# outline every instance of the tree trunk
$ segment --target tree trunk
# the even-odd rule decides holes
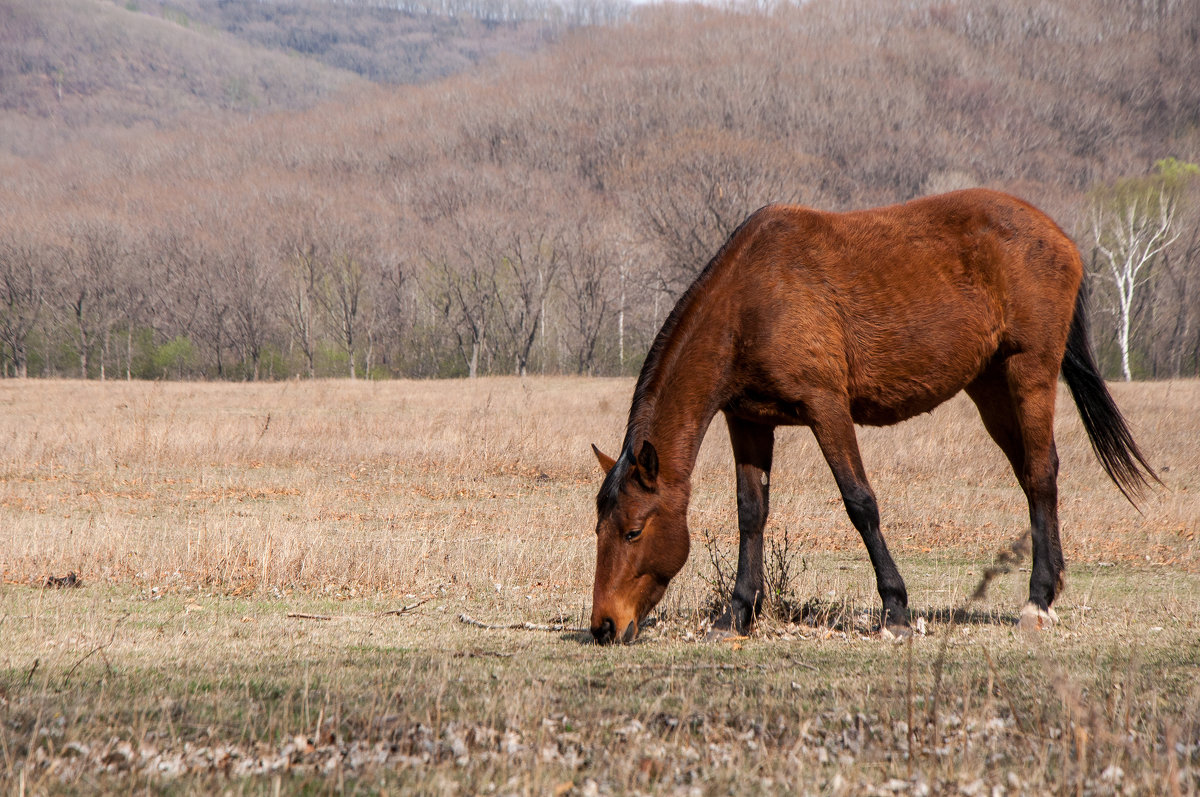
[[[1132,306],[1132,295],[1127,295],[1123,289],[1119,298],[1120,310],[1118,341],[1122,359],[1122,372],[1124,381],[1128,382],[1132,380],[1130,365],[1130,338]]]
[[[626,297],[626,278],[624,261],[619,272],[620,288],[620,300],[618,314],[619,361],[619,366],[623,374],[625,359],[625,343],[624,328]]]
[[[13,345],[13,351],[14,367],[15,373],[18,378],[27,378],[27,355],[26,346],[24,340]]]
[[[104,332],[100,363],[100,381],[105,381],[106,377],[106,360],[108,359],[110,346],[110,330],[106,327]]]

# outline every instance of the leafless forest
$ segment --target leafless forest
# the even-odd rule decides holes
[[[1111,377],[1156,378],[1200,375],[1200,1],[1122,0],[910,2],[855,0],[714,7],[460,2],[400,4],[138,2],[17,0],[0,8],[0,373],[6,376],[245,379],[633,372],[674,299],[748,211],[777,200],[848,210],[976,184],[1008,190],[1048,210],[1077,241],[1091,270],[1096,341]]]

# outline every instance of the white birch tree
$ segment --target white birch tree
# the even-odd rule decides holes
[[[1113,286],[1116,296],[1117,343],[1121,356],[1122,377],[1126,382],[1132,379],[1131,359],[1133,323],[1139,291],[1150,282],[1157,259],[1181,234],[1177,228],[1176,217],[1183,186],[1200,173],[1200,166],[1166,157],[1155,164],[1155,173],[1148,177],[1122,180],[1093,194],[1091,214],[1091,230],[1099,259],[1102,263],[1101,276]]]
[[[1121,356],[1122,375],[1125,382],[1132,379],[1130,362],[1131,336],[1135,295],[1150,279],[1154,261],[1163,250],[1179,237],[1174,222],[1176,204],[1163,188],[1157,194],[1133,195],[1118,206],[1105,209],[1099,203],[1093,207],[1091,222],[1097,249],[1105,266],[1104,273],[1115,289],[1117,302],[1117,341]]]

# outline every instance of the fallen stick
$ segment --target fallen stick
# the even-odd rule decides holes
[[[390,610],[378,613],[376,616],[388,616],[393,615],[400,616],[406,614],[420,606],[428,602],[431,598],[427,597],[416,602],[399,609]]]
[[[458,617],[459,621],[465,624],[489,630],[528,630],[552,632],[584,632],[590,629],[562,624],[554,624],[546,625],[524,622],[505,624],[492,624],[477,620],[461,612]]]
[[[402,616],[414,610],[432,599],[427,597],[416,602],[398,609],[389,610],[370,614],[346,615],[338,615],[334,616],[294,612],[287,613],[286,617],[293,619],[307,619],[323,621],[328,621],[338,619],[350,619],[366,617]]]

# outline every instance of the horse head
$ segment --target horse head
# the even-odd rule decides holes
[[[599,644],[617,641],[629,643],[636,637],[641,622],[662,597],[670,580],[683,566],[688,556],[689,540],[687,525],[687,486],[677,487],[660,478],[658,452],[649,441],[644,441],[635,458],[632,446],[627,446],[616,461],[593,446],[593,451],[606,475],[597,498],[597,561],[590,632]]]

